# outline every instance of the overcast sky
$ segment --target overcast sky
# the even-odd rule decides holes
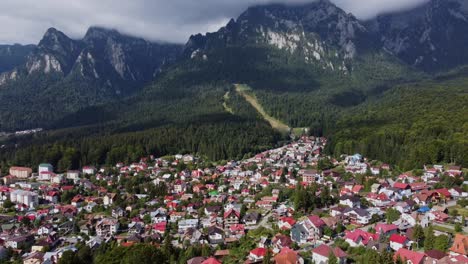
[[[0,43],[20,43],[24,44],[37,43],[49,27],[55,27],[71,37],[80,39],[84,34],[89,26],[95,25],[113,28],[125,33],[146,38],[152,40],[185,43],[191,34],[211,32],[226,24],[230,18],[235,18],[249,6],[273,2],[290,3],[297,3],[312,2],[312,0],[191,0],[0,0]],[[381,13],[410,8],[429,0],[331,0],[338,6],[362,19],[367,19]]]

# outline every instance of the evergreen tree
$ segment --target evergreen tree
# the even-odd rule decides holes
[[[393,256],[389,251],[385,250],[382,254],[381,252],[380,258],[380,262],[378,263],[383,264],[394,264]]]
[[[336,256],[334,255],[333,251],[331,251],[328,257],[328,264],[338,264],[338,260]]]
[[[420,245],[419,244],[422,238],[423,240],[424,236],[424,230],[418,223],[413,229],[413,237],[417,243],[418,249]]]
[[[386,212],[386,217],[387,223],[391,224],[392,223],[398,220],[401,214],[399,211],[393,208],[388,208]]]
[[[445,252],[449,247],[449,237],[445,235],[440,235],[436,237],[435,236],[434,245],[434,249],[436,249]]]
[[[272,264],[271,258],[272,260],[272,255],[270,249],[268,248],[266,248],[266,253],[263,259],[262,263],[265,264]]]
[[[425,234],[424,245],[424,250],[426,251],[434,249],[435,238],[432,225],[431,227],[430,225],[426,230]]]

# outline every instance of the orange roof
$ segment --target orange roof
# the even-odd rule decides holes
[[[460,254],[464,255],[468,255],[468,235],[456,234],[453,245],[452,246],[450,249],[450,251]]]
[[[274,257],[275,261],[276,264],[295,264],[298,262],[298,258],[297,253],[291,250],[292,251],[282,252],[280,253]]]

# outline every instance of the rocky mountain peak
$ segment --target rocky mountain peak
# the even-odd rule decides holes
[[[118,37],[122,36],[117,30],[113,29],[109,29],[101,27],[93,26],[88,29],[83,39],[84,42],[91,42],[96,40],[100,40]]]
[[[382,42],[385,49],[396,55],[409,64],[430,72],[444,70],[468,63],[468,53],[458,52],[468,45],[467,29],[468,27],[468,5],[466,0],[432,0],[427,3],[411,10],[382,15],[371,21],[367,22],[368,27],[380,36]]]

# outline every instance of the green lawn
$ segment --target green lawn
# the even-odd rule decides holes
[[[457,206],[450,207],[448,208],[449,212],[450,212],[455,209],[458,211],[458,215],[459,215],[463,216],[468,217],[468,209],[464,208],[459,205],[455,205]]]

